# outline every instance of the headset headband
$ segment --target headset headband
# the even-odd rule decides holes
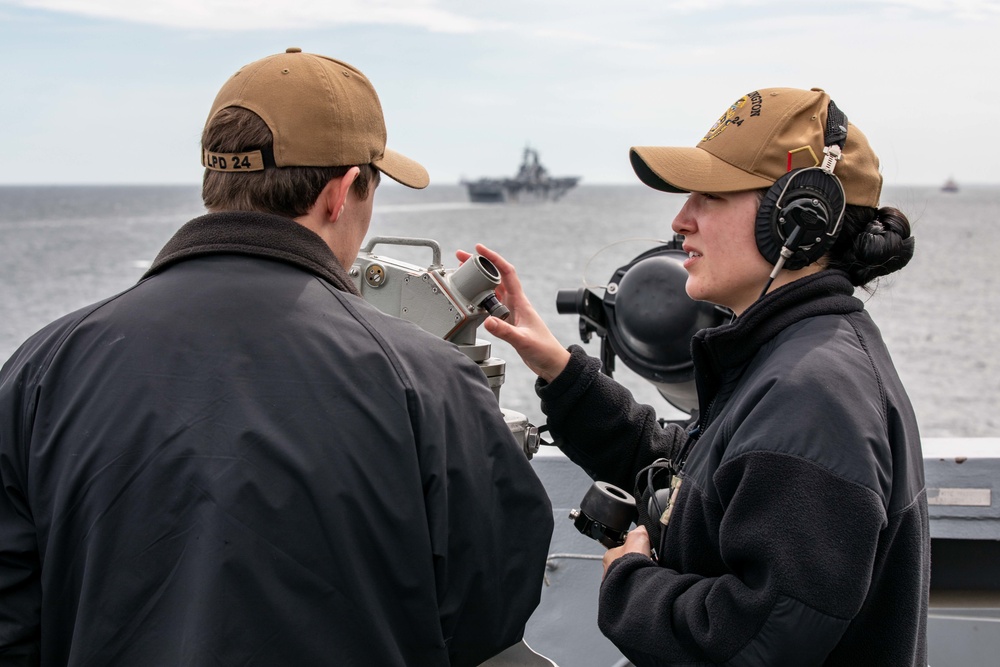
[[[848,121],[846,116],[831,99],[828,105],[827,121],[824,133],[824,151],[825,156],[820,168],[827,173],[832,174],[837,162],[841,159],[843,149],[846,142]]]

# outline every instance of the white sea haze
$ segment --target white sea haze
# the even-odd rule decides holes
[[[931,187],[886,187],[881,202],[904,210],[913,224],[917,252],[909,266],[882,282],[873,296],[858,292],[882,330],[916,410],[924,437],[1000,437],[1000,329],[992,321],[1000,303],[1000,271],[995,264],[1000,241],[1000,186],[978,186],[947,194]],[[457,267],[454,251],[482,241],[514,263],[533,302],[563,344],[580,343],[576,316],[556,314],[556,291],[604,283],[631,258],[671,236],[670,223],[684,196],[662,194],[639,185],[617,186],[581,185],[557,202],[509,205],[471,204],[459,185],[433,185],[423,192],[383,183],[377,191],[371,234],[431,238],[441,243],[445,267]],[[5,361],[29,335],[59,316],[128,288],[137,281],[161,247],[184,222],[204,213],[198,186],[0,186],[0,361]],[[500,404],[524,414],[535,424],[545,423],[533,390],[534,378],[509,347],[481,331],[480,336],[493,342],[493,355],[508,362]],[[677,415],[656,391],[619,362],[615,377],[667,418]],[[432,258],[427,248],[400,248],[398,253],[379,253],[426,266]],[[600,352],[596,339],[586,347],[594,356]]]

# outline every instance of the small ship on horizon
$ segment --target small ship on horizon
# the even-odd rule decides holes
[[[581,178],[576,176],[562,177],[552,177],[540,162],[537,150],[526,146],[518,173],[512,178],[491,178],[485,177],[474,181],[462,180],[461,184],[467,187],[470,200],[477,203],[501,203],[525,199],[534,200],[557,200],[578,184]]]

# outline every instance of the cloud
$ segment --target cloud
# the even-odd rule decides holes
[[[610,39],[603,36],[597,36],[583,32],[546,28],[539,28],[532,31],[533,35],[540,39],[555,39],[568,42],[576,42],[586,45],[608,47],[627,50],[650,51],[658,49],[658,45],[639,41]]]
[[[133,0],[6,0],[6,4],[29,8],[91,17],[185,29],[220,31],[245,31],[267,29],[301,29],[329,25],[364,24],[383,25],[390,24],[423,28],[434,32],[468,33],[499,27],[443,8],[437,0],[298,0],[294,2],[275,2],[271,0],[178,0],[137,2]]]
[[[836,10],[842,13],[853,13],[852,8],[864,8],[869,10],[880,5],[901,7],[929,13],[943,13],[955,16],[976,16],[986,14],[999,14],[1000,10],[995,0],[848,0],[836,6],[826,6],[825,11]],[[794,0],[676,0],[668,4],[672,11],[690,13],[707,13],[729,8],[778,8],[784,6],[796,12],[808,10],[808,5]]]
[[[762,15],[774,19],[794,15],[803,16],[822,11],[792,0],[674,0],[662,3],[621,4],[612,11],[604,0],[506,0],[502,3],[470,3],[455,0],[220,0],[0,0],[0,5],[177,29],[231,33],[262,30],[312,29],[350,25],[398,26],[450,34],[508,33],[531,36],[535,39],[651,52],[662,47],[662,39],[647,33],[650,29],[700,17],[706,24],[723,26],[739,18],[739,23]],[[1000,6],[993,0],[849,0],[832,13],[839,16],[866,16],[892,9],[918,15],[944,15],[965,19],[1000,16]]]
[[[501,5],[468,3],[457,0],[284,0],[148,0],[142,3],[131,0],[0,0],[2,5],[174,28],[229,32],[269,29],[299,29],[354,24],[410,26],[435,32],[466,33],[515,30],[515,26],[536,25],[540,35],[577,41],[600,41],[600,36],[553,27],[583,19],[591,26],[612,27],[617,15],[646,16],[652,22],[669,16],[716,15],[725,20],[724,11],[786,10],[795,13],[807,12],[809,7],[793,0],[675,0],[660,4],[624,5],[611,12],[606,3],[589,0],[550,0],[544,3],[509,0]],[[918,12],[967,17],[1000,14],[1000,8],[994,0],[885,0],[867,1],[849,0],[839,8],[842,13],[868,12],[879,6],[904,8]],[[625,42],[630,47],[642,44]]]
[[[926,12],[943,13],[963,17],[976,17],[986,15],[1000,15],[1000,8],[994,0],[882,0],[887,4]]]
[[[162,171],[137,175],[102,144],[87,145],[92,178],[125,182],[140,179],[180,183],[196,170],[190,156],[204,120],[203,110],[219,83],[238,66],[287,43],[348,59],[373,77],[386,110],[392,146],[423,160],[437,180],[505,170],[526,139],[538,144],[553,171],[582,174],[590,181],[631,182],[634,177],[621,149],[636,143],[686,145],[695,141],[733,98],[759,86],[825,87],[879,150],[888,182],[937,182],[959,167],[958,179],[997,180],[998,169],[982,146],[982,123],[1000,104],[1000,83],[982,75],[982,64],[996,59],[1000,9],[994,0],[849,0],[836,6],[788,0],[673,0],[657,3],[608,3],[596,0],[505,0],[501,4],[447,0],[0,0],[0,51],[38,54],[9,73],[5,92],[16,104],[0,105],[0,124],[19,127],[7,171],[0,169],[0,181],[26,182],[49,179],[71,182],[85,170],[71,168],[60,174],[39,158],[78,140],[80,126],[129,138],[128,144],[161,146]],[[81,123],[83,103],[102,113]],[[165,142],[160,127],[178,128]],[[81,101],[84,82],[95,92]],[[157,111],[156,123],[149,123],[149,108]]]

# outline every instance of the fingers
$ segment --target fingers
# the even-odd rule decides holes
[[[506,285],[508,291],[515,290],[519,292],[523,292],[516,269],[498,253],[481,244],[476,244],[476,251],[495,265],[500,273],[502,282]]]
[[[610,549],[606,552],[603,558],[604,573],[606,574],[608,568],[614,561],[623,556],[630,553],[639,553],[651,558],[652,554],[650,544],[649,537],[645,527],[639,526],[627,534],[625,542],[622,546]]]
[[[529,369],[545,381],[550,382],[560,375],[570,361],[570,354],[551,333],[540,320],[529,318],[528,322],[518,321],[513,324],[492,318],[488,318],[484,325],[487,331],[512,346]]]
[[[514,267],[498,253],[481,244],[477,244],[475,249],[483,258],[493,263],[500,274],[501,283],[496,290],[497,296],[510,311],[511,315],[506,322],[491,317],[484,322],[484,328],[499,339],[511,345],[529,368],[542,379],[550,382],[559,375],[569,362],[570,354],[558,341],[535,311],[524,292]],[[456,256],[463,262],[471,256],[467,251],[457,251]]]
[[[494,264],[501,276],[501,283],[496,290],[497,297],[513,312],[519,308],[523,308],[530,305],[519,279],[515,268],[498,253],[481,244],[476,244],[476,252]],[[457,250],[456,256],[462,264],[473,255],[467,251]]]
[[[607,550],[603,558],[603,571],[602,580],[604,575],[606,575],[608,569],[612,563],[623,555],[624,555],[624,547],[622,546]]]
[[[625,543],[622,547],[626,553],[640,553],[651,557],[651,547],[648,533],[644,526],[639,526],[628,533]]]
[[[514,267],[498,253],[481,244],[476,244],[476,251],[477,253],[494,264],[501,276],[501,281],[506,284],[515,286],[520,290],[520,285],[519,278]],[[456,251],[456,256],[462,264],[473,255],[467,251],[460,249]]]
[[[513,346],[517,349],[517,347],[514,343],[513,339],[517,337],[517,331],[515,327],[508,323],[495,317],[488,317],[484,323],[484,328],[491,334]]]

